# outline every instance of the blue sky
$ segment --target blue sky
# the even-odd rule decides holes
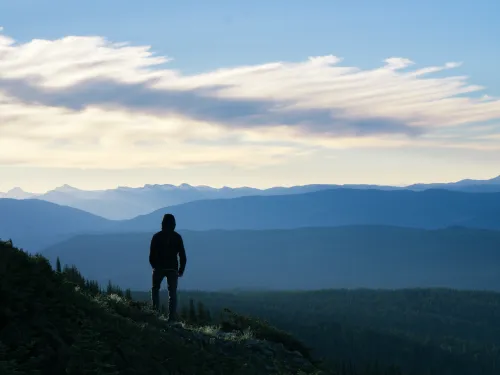
[[[500,25],[495,19],[500,12],[499,1],[326,1],[150,1],[0,1],[0,24],[4,29],[2,33],[12,41],[9,52],[0,57],[8,65],[24,45],[23,64],[46,66],[41,81],[33,78],[37,69],[15,72],[0,79],[0,93],[4,93],[18,122],[0,128],[0,139],[10,143],[0,151],[0,191],[19,185],[28,190],[43,191],[65,183],[88,189],[152,183],[183,183],[240,186],[265,186],[313,183],[369,183],[394,184],[494,177],[500,173],[500,77],[498,72]],[[162,65],[144,66],[143,61],[132,67],[125,62],[141,58],[139,50],[120,52],[116,46],[108,50],[116,56],[104,64],[110,69],[85,77],[85,87],[77,77],[82,52],[92,56],[103,46],[93,39],[54,43],[68,36],[92,37],[116,43],[127,42],[132,46],[149,46],[154,55],[173,59]],[[360,75],[354,91],[339,91],[340,80],[319,88],[317,83],[345,73],[327,67],[348,67],[372,74]],[[405,73],[431,67],[442,67],[449,62],[455,64],[428,75],[432,82],[413,107],[410,95],[425,86],[418,81],[406,86]],[[388,81],[375,71],[389,58],[401,59],[391,63],[398,80]],[[264,74],[241,72],[241,67],[281,63]],[[450,102],[449,98],[477,99],[489,95],[489,104]],[[152,74],[125,83],[121,77],[134,76],[140,67]],[[342,60],[323,59],[318,65],[306,64],[310,56],[334,56]],[[149,78],[158,79],[162,97],[150,92]],[[54,70],[60,60],[71,74],[71,79]],[[484,89],[455,92],[460,82],[465,86],[478,85]],[[130,116],[147,127],[147,131],[125,123]],[[214,73],[231,67],[239,78]],[[112,131],[97,124],[95,118],[103,119]],[[405,94],[409,99],[403,103],[391,101]],[[51,44],[32,46],[34,38]],[[234,84],[222,93],[213,88]],[[62,54],[59,60],[49,58],[58,51]],[[133,142],[133,147],[124,143],[118,144],[117,139]],[[353,98],[364,98],[359,107]],[[160,79],[153,72],[164,69]],[[362,96],[368,91],[375,100]],[[448,77],[465,76],[462,81]]]
[[[271,61],[301,61],[306,56],[335,54],[344,57],[347,62],[363,68],[376,66],[385,58],[395,55],[407,57],[423,65],[435,65],[449,60],[462,61],[466,64],[461,72],[470,76],[475,83],[487,86],[490,92],[500,94],[500,75],[492,74],[500,57],[500,50],[497,46],[497,38],[500,34],[498,19],[500,3],[494,0],[443,0],[439,1],[355,0],[348,1],[326,0],[298,1],[276,0],[259,0],[244,2],[213,0],[154,1],[143,2],[110,0],[66,1],[59,0],[37,1],[18,0],[14,1],[0,1],[0,13],[3,27],[19,41],[28,41],[34,38],[54,39],[70,35],[100,35],[115,41],[128,41],[135,44],[151,45],[156,52],[175,58],[171,66],[189,73],[211,70],[222,67],[265,63]]]

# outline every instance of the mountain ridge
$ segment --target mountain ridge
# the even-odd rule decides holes
[[[394,185],[364,184],[313,184],[286,186],[282,186],[278,185],[267,188],[258,188],[247,186],[234,187],[226,186],[218,188],[206,185],[194,185],[187,183],[182,183],[178,185],[172,184],[146,184],[137,187],[121,186],[117,186],[116,188],[96,189],[87,190],[75,187],[68,184],[64,184],[53,189],[48,190],[43,193],[35,193],[26,191],[20,187],[14,187],[7,191],[7,193],[0,192],[0,197],[9,198],[4,194],[19,192],[39,196],[52,191],[71,190],[75,190],[89,192],[99,192],[112,191],[121,189],[136,190],[140,190],[146,188],[188,188],[201,189],[224,190],[230,189],[234,190],[239,189],[249,189],[259,191],[266,191],[276,189],[288,189],[302,187],[320,186],[329,187],[338,187],[351,188],[355,187],[362,188],[383,188],[406,189],[422,186],[425,187],[446,186],[461,185],[488,184],[500,184],[500,175],[487,179],[471,179],[467,178],[456,181],[450,182],[422,183],[416,183],[398,186]]]
[[[226,186],[219,188],[202,185],[192,185],[185,183],[179,185],[167,184],[146,184],[141,187],[132,187],[120,186],[116,188],[93,190],[84,190],[65,184],[43,193],[34,193],[26,192],[19,188],[15,188],[6,193],[0,193],[0,198],[14,198],[18,199],[35,198],[80,209],[109,219],[118,220],[130,219],[136,216],[148,213],[162,207],[180,204],[203,199],[210,199],[229,198],[253,195],[265,195],[299,194],[305,192],[344,188],[391,190],[413,190],[417,191],[436,188],[469,192],[500,192],[500,176],[487,180],[478,180],[466,179],[455,182],[446,183],[415,184],[404,186],[397,186],[366,184],[313,184],[289,186],[278,186],[262,189],[247,186],[239,187],[230,187]]]
[[[165,208],[128,220],[109,220],[81,210],[36,199],[19,200],[11,199],[0,199],[0,236],[12,239],[22,247],[35,252],[79,233],[150,231],[159,230],[163,214],[170,212],[176,216],[179,229],[205,230],[214,229],[290,229],[304,227],[329,227],[349,225],[386,225],[432,229],[459,226],[500,230],[500,193],[471,193],[434,189],[418,192],[407,190],[388,191],[372,189],[332,189],[299,194],[271,195],[199,200]]]
[[[113,226],[113,222],[88,212],[67,206],[56,204],[42,200],[33,198],[20,200],[5,198],[0,198],[0,238],[11,239],[24,248],[34,252],[77,233],[107,230]]]
[[[140,215],[132,219],[120,221],[118,227],[122,230],[150,230],[157,228],[163,214],[169,211],[179,218],[179,227],[196,230],[225,228],[230,229],[264,229],[269,228],[280,229],[310,226],[326,226],[376,224],[416,227],[431,229],[464,224],[475,227],[475,220],[482,221],[481,227],[488,229],[500,229],[500,193],[479,193],[452,191],[441,189],[431,189],[422,191],[400,190],[393,191],[373,189],[348,189],[340,188],[303,193],[267,196],[258,195],[225,199],[213,199],[194,201],[162,208],[145,215]]]
[[[183,236],[188,258],[188,266],[182,281],[182,289],[207,290],[223,290],[229,288],[259,290],[306,290],[336,288],[377,288],[446,287],[464,289],[500,290],[500,277],[497,271],[497,265],[500,261],[498,246],[500,242],[500,231],[457,227],[433,230],[376,225],[263,230],[178,230]],[[149,290],[151,281],[146,277],[151,271],[147,261],[149,246],[153,232],[128,232],[76,236],[43,250],[42,254],[55,263],[58,256],[63,263],[75,265],[92,278],[104,283],[111,279],[128,288],[135,290]]]

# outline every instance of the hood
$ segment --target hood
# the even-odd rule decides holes
[[[172,231],[175,229],[176,225],[175,217],[171,214],[165,214],[162,221],[162,230],[165,231]]]

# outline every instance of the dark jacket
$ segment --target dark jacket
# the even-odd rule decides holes
[[[165,215],[162,224],[162,230],[154,234],[151,241],[149,260],[151,267],[155,269],[160,269],[177,270],[180,274],[184,273],[187,260],[182,237],[175,230],[175,220],[172,215]],[[180,260],[180,266],[179,264],[178,257]]]

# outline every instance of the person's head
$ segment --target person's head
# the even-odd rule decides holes
[[[173,231],[175,229],[176,225],[175,217],[171,214],[165,214],[162,221],[162,230],[169,230]]]

